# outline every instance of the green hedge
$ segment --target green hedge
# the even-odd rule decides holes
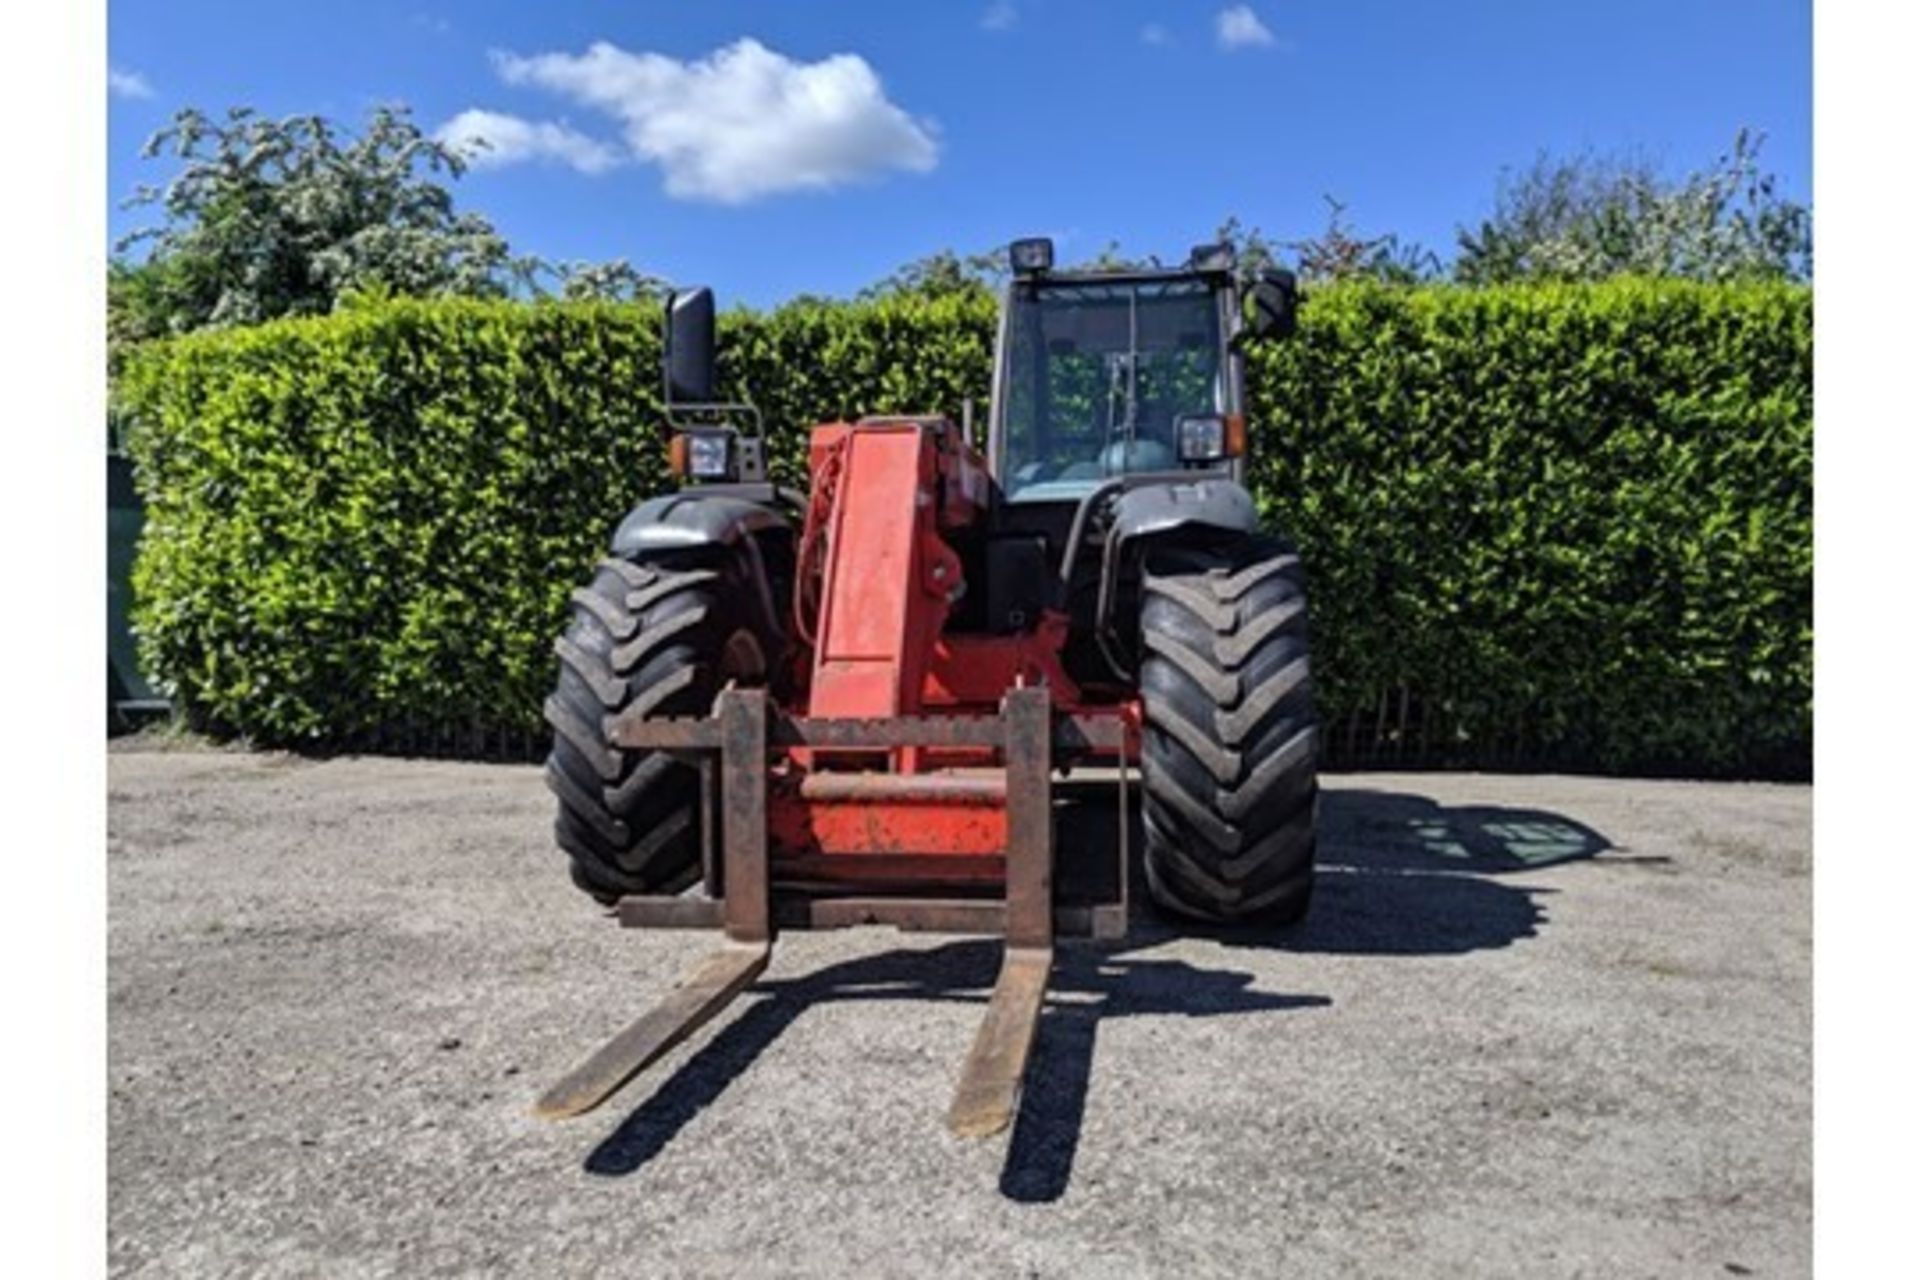
[[[1809,769],[1811,725],[1811,294],[1804,289],[1625,282],[1597,286],[1327,290],[1309,299],[1299,340],[1257,351],[1249,366],[1258,495],[1269,518],[1300,542],[1312,581],[1318,685],[1335,760],[1794,775]],[[430,740],[458,726],[464,750],[536,733],[566,599],[628,504],[662,484],[655,311],[627,306],[398,301],[331,316],[174,340],[136,353],[121,386],[149,516],[135,583],[145,657],[198,725],[266,743],[341,746]],[[794,306],[722,317],[722,383],[765,411],[782,476],[799,480],[807,424],[872,411],[958,411],[963,396],[987,403],[993,307],[953,299]]]

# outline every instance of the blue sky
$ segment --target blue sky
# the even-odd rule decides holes
[[[407,102],[423,126],[492,145],[455,191],[462,207],[488,214],[519,250],[557,259],[621,258],[680,283],[712,283],[724,300],[766,305],[801,292],[846,294],[942,246],[974,251],[1026,234],[1053,233],[1065,258],[1091,256],[1112,239],[1128,252],[1178,256],[1232,213],[1280,240],[1323,228],[1326,193],[1340,198],[1362,232],[1393,231],[1448,253],[1456,227],[1488,210],[1502,166],[1524,166],[1537,151],[1636,150],[1677,173],[1707,163],[1744,123],[1769,135],[1764,157],[1798,200],[1811,193],[1811,12],[1807,0],[1457,0],[1444,4],[1398,0],[922,0],[705,0],[701,3],[348,0],[294,7],[227,0],[113,0],[110,10],[109,230],[117,236],[149,218],[116,206],[137,183],[164,181],[167,167],[136,158],[141,141],[179,106],[313,112],[356,123],[375,102]]]

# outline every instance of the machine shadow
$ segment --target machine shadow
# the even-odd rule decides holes
[[[1547,810],[1486,805],[1443,805],[1427,796],[1409,793],[1333,787],[1322,790],[1319,822],[1323,864],[1361,866],[1375,870],[1448,871],[1484,874],[1530,870],[1596,856],[1616,847],[1608,837],[1571,817]]]
[[[1086,945],[1059,948],[1001,1179],[1003,1193],[1019,1201],[1057,1200],[1068,1184],[1084,1115],[1096,1029],[1101,1020],[1144,1014],[1203,1016],[1284,1011],[1330,1005],[1326,996],[1277,994],[1251,990],[1252,975],[1240,971],[1203,969],[1181,961],[1130,957],[1124,949]],[[984,1007],[1000,966],[1002,944],[992,939],[974,939],[923,949],[894,949],[794,978],[760,982],[751,991],[760,997],[688,1059],[589,1154],[583,1167],[592,1174],[618,1176],[634,1173],[660,1154],[681,1130],[715,1100],[806,1010],[831,1001],[955,1001]]]
[[[1547,919],[1540,902],[1552,890],[1500,882],[1505,874],[1601,855],[1615,846],[1602,834],[1560,813],[1482,805],[1447,806],[1417,794],[1332,787],[1322,793],[1316,898],[1306,920],[1289,928],[1213,928],[1165,920],[1143,906],[1138,811],[1129,814],[1133,919],[1128,941],[1118,946],[1065,944],[1059,950],[1000,1179],[1001,1194],[1017,1202],[1042,1203],[1060,1199],[1069,1184],[1082,1130],[1098,1028],[1105,1019],[1143,1014],[1192,1016],[1279,1012],[1331,1005],[1324,995],[1276,994],[1252,990],[1252,974],[1132,954],[1180,936],[1205,936],[1231,948],[1258,948],[1305,954],[1434,956],[1501,948],[1536,935]],[[979,939],[883,952],[801,976],[755,984],[746,1007],[650,1093],[586,1158],[586,1171],[605,1176],[631,1175],[655,1158],[807,1009],[828,1001],[955,1001],[984,1006],[1000,967],[1000,942]],[[1120,816],[1110,787],[1068,783],[1058,820],[1061,893],[1112,886]]]
[[[1098,1027],[1107,1020],[1137,1015],[1201,1017],[1282,1012],[1331,1006],[1333,1000],[1323,995],[1267,993],[1251,989],[1252,975],[1238,971],[1200,968],[1181,960],[1140,958],[1126,954],[1129,947],[1067,946],[1057,951],[1049,1002],[1042,1016],[1000,1178],[1001,1193],[1023,1204],[1057,1201],[1068,1188],[1083,1125]]]
[[[1545,810],[1484,805],[1445,805],[1420,794],[1335,787],[1321,791],[1315,898],[1305,921],[1287,928],[1215,927],[1168,921],[1148,911],[1136,911],[1132,931],[1136,940],[1160,940],[1179,935],[1208,936],[1230,946],[1271,948],[1302,953],[1417,956],[1458,954],[1501,948],[1536,935],[1547,918],[1542,903],[1554,890],[1501,882],[1504,875],[1592,858],[1617,848],[1607,836],[1565,815]],[[1144,875],[1139,866],[1139,816],[1132,817],[1136,901],[1144,897]]]

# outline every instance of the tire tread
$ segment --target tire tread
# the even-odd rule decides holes
[[[1150,553],[1142,586],[1143,803],[1147,887],[1156,904],[1176,914],[1219,922],[1253,919],[1293,920],[1304,914],[1312,889],[1318,730],[1312,703],[1306,601],[1298,556],[1275,540],[1254,538],[1227,548],[1171,547]]]

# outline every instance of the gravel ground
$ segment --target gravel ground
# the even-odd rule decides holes
[[[709,945],[701,934],[637,934],[600,922],[549,844],[550,801],[534,768],[135,749],[110,755],[110,1267],[118,1275],[626,1274],[1656,1276],[1796,1275],[1810,1270],[1810,790],[1800,787],[1471,775],[1348,775],[1327,780],[1320,892],[1308,923],[1284,936],[1180,937],[1146,920],[1128,947],[1064,952],[1019,1118],[1010,1136],[974,1143],[948,1137],[941,1117],[998,963],[995,944],[870,930],[785,937],[762,983],[601,1113],[558,1125],[529,1117],[538,1090],[665,990]]]

